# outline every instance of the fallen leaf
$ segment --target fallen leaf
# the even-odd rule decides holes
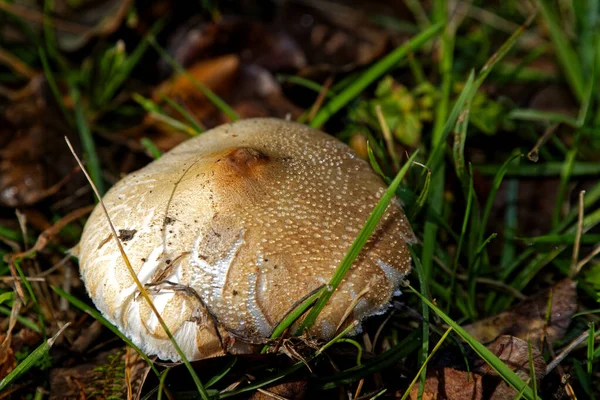
[[[447,367],[445,368],[428,371],[423,394],[423,400],[436,400],[440,399],[453,400],[460,400],[464,399],[479,400],[483,400],[483,391],[482,378],[480,375],[470,372],[462,371]],[[411,390],[409,399],[413,400],[418,399],[419,386],[415,385]]]
[[[279,16],[279,22],[303,49],[307,59],[307,67],[301,70],[300,75],[314,75],[318,73],[345,72],[360,66],[368,64],[384,53],[388,43],[388,35],[386,31],[372,24],[365,10],[357,9],[343,3],[327,1],[302,1],[300,2],[284,2]]]
[[[231,16],[225,16],[214,22],[206,23],[196,17],[189,20],[176,31],[169,40],[167,50],[179,64],[188,67],[196,62],[234,53],[239,55],[243,64],[256,64],[270,71],[295,70],[302,68],[306,65],[305,55],[293,39],[284,30],[268,26],[245,17]],[[173,69],[162,59],[159,64],[159,68],[162,74],[170,74]]]
[[[304,381],[286,382],[266,387],[252,394],[249,400],[272,400],[275,398],[283,398],[291,400],[301,400],[306,398],[307,387],[308,387],[307,381],[303,380]]]
[[[491,351],[513,371],[525,382],[530,381],[533,375],[530,369],[529,347],[527,341],[511,336],[503,335],[486,347]],[[510,386],[486,363],[482,360],[478,360],[475,364],[473,371],[480,374],[484,377],[484,386],[487,392],[491,394],[490,399],[495,400],[514,399],[518,392]],[[539,350],[532,345],[531,348],[531,357],[535,373],[535,378],[539,387],[542,378],[544,377],[546,369],[546,364]],[[495,387],[492,392],[490,389],[495,383]]]
[[[511,335],[522,339],[531,341],[536,348],[541,348],[544,337],[550,344],[563,337],[573,315],[577,308],[576,282],[568,278],[557,283],[549,289],[527,299],[508,310],[495,316],[483,319],[463,327],[471,336],[484,343],[488,343],[503,335]],[[545,321],[550,293],[552,293],[552,299],[550,317],[549,321]]]

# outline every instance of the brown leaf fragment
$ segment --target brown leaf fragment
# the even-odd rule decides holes
[[[258,65],[270,71],[282,71],[296,70],[306,66],[306,57],[294,40],[283,30],[255,21],[249,18],[225,15],[216,22],[204,23],[197,17],[193,17],[184,24],[173,34],[168,43],[167,50],[175,59],[178,63],[186,67],[199,60],[214,58],[227,54],[235,53],[239,55],[243,64],[253,64]],[[163,74],[171,72],[171,68],[162,59],[158,66]]]
[[[201,122],[214,117],[218,111],[209,99],[201,92],[195,83],[199,83],[212,91],[226,101],[227,94],[232,91],[239,72],[240,62],[237,55],[227,55],[217,58],[198,62],[189,67],[186,74],[181,73],[177,74],[157,87],[154,91],[152,97],[153,101],[161,106],[175,119],[185,121],[178,111],[172,108],[163,99],[163,95],[170,98]],[[146,122],[147,126],[154,126],[163,131],[170,132],[174,129],[155,119],[152,115],[148,115]]]
[[[486,347],[491,351],[522,379],[525,383],[533,377],[529,364],[530,360],[528,345],[527,341],[511,336],[503,335]],[[517,391],[511,387],[486,363],[482,360],[478,360],[474,365],[473,372],[481,374],[484,378],[484,386],[486,393],[492,393],[488,398],[495,400],[512,399],[517,395]],[[531,356],[535,373],[535,378],[539,387],[541,380],[544,376],[546,369],[546,364],[539,350],[533,346],[531,348]]]
[[[315,75],[322,71],[326,73],[348,71],[371,62],[379,56],[384,53],[389,39],[387,32],[373,24],[369,19],[369,13],[363,9],[357,9],[342,2],[312,1],[304,2],[284,2],[280,10],[279,21],[303,50],[306,55],[308,66],[300,71],[301,75]]]
[[[307,381],[287,382],[278,384],[259,390],[252,395],[248,400],[270,400],[283,398],[291,400],[301,400],[306,398]]]
[[[550,344],[561,338],[565,333],[569,323],[577,307],[576,281],[565,279],[557,283],[549,289],[539,293],[527,299],[508,310],[495,316],[490,317],[462,327],[475,338],[484,343],[488,343],[503,335],[511,335],[526,340],[530,340],[536,348],[540,348],[544,337]],[[552,296],[550,319],[545,321],[551,292]]]
[[[17,364],[14,352],[11,346],[11,336],[4,334],[0,334],[0,380],[4,378],[15,368]]]
[[[482,377],[476,373],[457,370],[452,368],[445,367],[441,369],[428,370],[423,396],[423,400],[460,400],[464,399],[479,400],[483,400],[483,392]],[[419,386],[415,384],[410,393],[410,399],[414,400],[418,399]]]

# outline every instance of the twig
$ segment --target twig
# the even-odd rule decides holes
[[[578,262],[580,246],[581,238],[583,231],[584,207],[584,198],[585,190],[581,190],[579,194],[579,201],[578,214],[577,229],[574,244],[571,263],[570,270],[570,276],[571,280],[579,272],[578,267]]]
[[[579,345],[586,340],[589,335],[589,329],[581,334],[576,338],[558,355],[547,365],[546,372],[547,376],[553,369],[559,365],[562,360],[566,357]]]
[[[333,82],[333,76],[330,75],[326,80],[323,85],[314,104],[313,105],[308,116],[308,121],[312,121],[318,111],[321,107]]]
[[[559,124],[553,124],[545,130],[544,134],[540,137],[530,152],[528,152],[527,156],[530,161],[537,162],[539,159],[538,152],[540,147],[545,144],[545,143],[554,133],[558,129]]]

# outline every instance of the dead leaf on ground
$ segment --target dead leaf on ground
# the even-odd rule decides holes
[[[482,359],[478,358],[470,362],[472,366],[471,372],[460,370],[443,364],[432,368],[428,368],[424,389],[423,399],[432,400],[460,400],[464,399],[479,400],[488,399],[497,400],[514,399],[517,392],[511,387]],[[529,365],[528,342],[505,334],[486,347],[491,351],[524,381],[530,380],[531,376]],[[535,371],[535,375],[538,386],[545,373],[546,365],[539,350],[532,346],[532,358]],[[415,385],[411,390],[410,399],[418,399],[419,386]]]
[[[284,118],[288,115],[296,119],[301,113],[301,109],[292,104],[283,94],[279,84],[268,70],[256,64],[241,64],[238,55],[227,55],[218,58],[198,62],[186,70],[196,81],[203,84],[217,94],[238,113],[241,118],[264,117],[275,117]],[[229,121],[228,117],[215,107],[212,103],[185,74],[179,74],[161,84],[153,93],[154,102],[161,104],[164,108],[173,118],[185,121],[180,113],[162,102],[163,96],[169,96],[207,128],[215,126]],[[146,123],[167,133],[172,132],[173,128],[167,126],[162,122],[156,120],[152,115],[148,115]],[[155,142],[160,148],[160,142]]]
[[[107,0],[97,1],[85,0],[76,2],[66,1],[57,1],[53,3],[53,11],[51,15],[51,25],[54,29],[57,44],[60,49],[66,51],[74,51],[79,49],[95,36],[104,37],[112,33],[120,27],[134,0]],[[7,13],[21,18],[29,23],[28,27],[37,33],[41,32],[45,17],[43,9],[39,2],[28,2],[25,6],[23,1],[14,4],[1,2],[0,9]],[[12,28],[8,22],[0,31],[0,37],[7,38],[17,41],[26,40],[23,34]]]
[[[525,382],[532,379],[533,375],[530,369],[530,362],[528,342],[513,336],[503,335],[486,347],[491,351],[513,371]],[[514,399],[518,392],[510,386],[486,363],[482,360],[478,360],[475,364],[473,371],[484,376],[484,384],[487,391],[495,382],[495,388],[491,393],[490,399],[495,400]],[[546,369],[546,364],[539,350],[532,345],[531,348],[531,357],[535,373],[535,378],[539,387],[542,378],[544,377]]]
[[[207,23],[198,18],[192,18],[184,24],[172,35],[167,46],[167,50],[179,64],[187,67],[197,62],[233,53],[238,54],[243,64],[256,64],[270,71],[295,70],[302,68],[306,65],[305,55],[293,39],[283,30],[268,26],[245,17],[231,16],[224,16],[216,22]],[[162,59],[159,64],[159,69],[163,75],[171,74],[172,68]]]
[[[249,400],[272,400],[276,398],[283,398],[291,400],[301,400],[306,398],[307,387],[308,387],[307,381],[303,380],[304,381],[288,382],[272,385],[253,393]]]
[[[345,72],[370,63],[385,52],[388,42],[388,35],[386,31],[372,24],[365,10],[356,9],[347,4],[328,1],[289,1],[283,3],[279,17],[279,22],[290,34],[302,48],[307,58],[307,67],[300,72],[301,75],[313,75],[318,73]]]
[[[463,327],[471,336],[484,343],[488,343],[502,335],[511,335],[522,339],[531,341],[535,347],[541,348],[543,338],[552,343],[563,337],[573,315],[577,308],[576,282],[568,278],[557,283],[549,289],[527,299],[508,310],[495,316],[483,319]],[[551,312],[549,322],[545,320],[549,302],[550,293],[552,293]]]
[[[479,400],[483,400],[483,390],[482,377],[477,374],[446,367],[430,371],[428,370],[424,388],[423,400],[436,400],[440,399],[453,400],[460,400],[464,399]],[[415,385],[411,390],[409,399],[413,400],[418,399],[419,386]]]
[[[63,136],[70,134],[68,127],[54,106],[55,101],[43,76],[38,74],[15,97],[8,99],[0,99],[0,207],[24,207],[33,205],[49,197],[63,198],[74,192],[83,185],[83,177],[72,175],[75,164],[67,154],[68,150],[64,145]],[[78,144],[79,140],[74,137],[73,142]],[[66,160],[57,163],[56,160]]]
[[[173,100],[202,123],[214,117],[219,111],[190,78],[209,89],[220,97],[225,97],[232,91],[238,75],[240,66],[239,56],[230,54],[218,58],[197,62],[186,70],[187,74],[179,73],[157,87],[153,92],[152,98],[155,103],[163,105],[168,112],[176,119],[184,120],[182,116],[163,101],[163,96],[167,96]],[[157,121],[150,115],[145,122],[158,127],[162,130],[173,131],[171,127],[165,127],[163,123]]]

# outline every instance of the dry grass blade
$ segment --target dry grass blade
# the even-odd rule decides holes
[[[39,236],[34,246],[27,251],[9,255],[11,261],[12,261],[30,256],[36,252],[44,249],[52,237],[56,235],[65,227],[72,222],[90,213],[93,209],[95,205],[90,205],[76,210],[63,217],[49,228],[43,231]]]
[[[578,214],[577,229],[575,239],[570,269],[570,278],[572,278],[578,274],[580,268],[578,262],[580,247],[581,239],[583,232],[584,206],[584,199],[585,191],[583,190],[579,192]]]
[[[173,336],[165,322],[153,303],[147,291],[142,284],[136,274],[125,251],[114,226],[110,218],[110,216],[101,196],[84,166],[67,137],[65,137],[66,142],[70,150],[92,188],[97,197],[106,217],[111,230],[112,237],[116,243],[120,253],[126,266],[140,293],[157,318],[161,326],[173,344],[181,358],[190,372],[198,390],[204,400],[208,400],[209,396],[186,357]]]

